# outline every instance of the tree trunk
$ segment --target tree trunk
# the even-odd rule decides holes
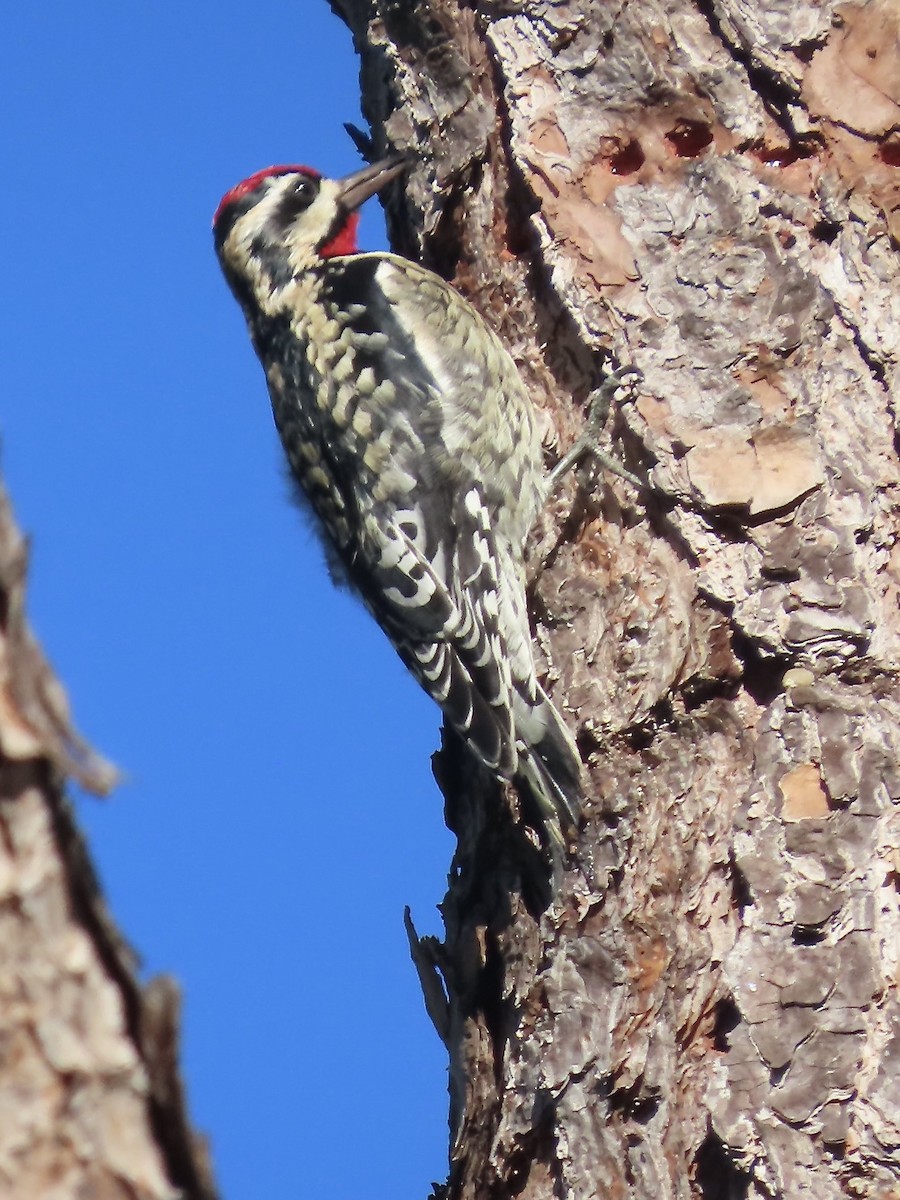
[[[66,774],[93,791],[105,794],[116,775],[72,733],[61,690],[24,620],[25,546],[0,488],[0,884],[0,1010],[2,1014],[0,1112],[0,1195],[11,1200],[170,1200],[176,1193],[188,1200],[212,1200],[214,1193],[204,1151],[188,1129],[177,1062],[178,995],[171,981],[161,977],[142,990],[136,982],[134,957],[108,916],[62,789]]]
[[[403,208],[390,211],[394,246],[451,278],[507,340],[547,421],[549,462],[577,436],[588,396],[610,363],[640,370],[601,443],[646,482],[641,488],[606,472],[567,482],[546,510],[533,542],[535,636],[554,701],[570,718],[590,773],[587,822],[559,904],[541,911],[518,887],[509,811],[449,742],[436,765],[460,848],[444,908],[445,940],[412,941],[428,1004],[451,1058],[451,1168],[447,1198],[871,1197],[900,1197],[900,724],[895,380],[900,339],[897,242],[900,232],[900,20],[895,6],[732,0],[604,5],[595,0],[331,0],[355,33],[375,148],[418,149]]]

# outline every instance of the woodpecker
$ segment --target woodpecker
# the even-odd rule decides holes
[[[276,424],[291,472],[319,524],[331,566],[360,596],[409,669],[478,759],[498,778],[523,783],[538,807],[542,838],[557,868],[581,815],[581,761],[564,723],[536,678],[525,595],[524,544],[545,495],[541,447],[531,403],[511,356],[477,312],[440,276],[395,254],[357,251],[358,206],[404,172],[406,159],[392,156],[335,181],[299,165],[271,166],[248,177],[224,195],[213,219],[215,247],[224,275],[246,318],[252,343],[265,371]]]

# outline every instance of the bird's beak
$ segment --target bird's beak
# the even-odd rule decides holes
[[[408,159],[402,155],[392,155],[343,178],[338,181],[339,190],[338,195],[339,200],[348,211],[354,211],[373,195],[402,173],[408,167]]]

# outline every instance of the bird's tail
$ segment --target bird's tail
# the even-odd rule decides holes
[[[516,713],[516,729],[520,738],[518,776],[525,782],[536,807],[554,865],[554,873],[558,875],[568,850],[581,822],[584,784],[581,759],[573,740],[561,717],[546,694],[537,687],[537,703],[529,703],[527,714]]]

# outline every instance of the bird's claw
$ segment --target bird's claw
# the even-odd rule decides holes
[[[641,372],[635,367],[623,367],[606,376],[603,381],[590,395],[588,415],[583,431],[572,447],[559,461],[548,476],[547,485],[547,496],[551,494],[565,475],[585,456],[589,455],[601,466],[637,487],[642,487],[641,481],[616,458],[598,449],[596,442],[607,421],[614,395],[629,377],[634,377],[634,384],[641,378]]]

